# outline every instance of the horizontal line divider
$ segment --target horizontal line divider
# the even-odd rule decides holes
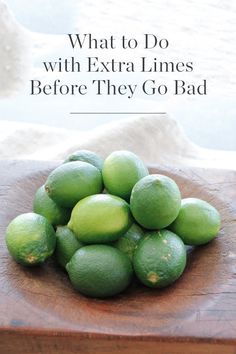
[[[94,115],[92,114],[96,115],[100,115],[105,114],[114,115],[133,114],[166,114],[166,112],[70,112],[71,115],[77,115],[75,114],[82,115]]]

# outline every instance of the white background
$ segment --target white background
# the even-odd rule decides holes
[[[163,1],[159,0],[125,1],[110,0],[92,1],[87,0],[75,1],[46,1],[42,0],[35,2],[28,0],[10,0],[6,1],[19,22],[29,31],[31,60],[27,79],[18,94],[0,100],[1,119],[14,120],[47,124],[54,126],[86,130],[111,120],[125,118],[121,116],[70,116],[69,112],[73,110],[114,111],[122,110],[165,111],[180,122],[191,139],[198,144],[205,147],[221,149],[236,149],[236,106],[235,102],[236,86],[236,48],[235,44],[236,26],[236,2],[229,0],[218,1],[208,0],[191,1],[187,0],[175,1],[171,0]],[[46,76],[42,70],[42,60],[71,55],[65,34],[69,32],[93,33],[98,37],[104,37],[113,34],[119,36],[124,33],[131,36],[139,36],[143,33],[153,33],[160,37],[168,38],[170,42],[169,52],[156,49],[149,52],[150,56],[156,56],[161,60],[194,61],[195,69],[189,78],[193,81],[207,79],[208,85],[208,95],[191,97],[156,96],[151,99],[142,95],[131,100],[123,97],[117,98],[66,97],[29,97],[29,77],[42,78]],[[168,74],[155,74],[159,82],[172,80],[175,76]],[[85,79],[83,75],[74,74],[69,76],[69,81]],[[136,56],[148,55],[141,50],[135,51]],[[122,74],[122,80],[130,80],[129,74]],[[73,54],[84,56],[87,52],[83,52]],[[133,52],[125,55],[132,57]],[[119,53],[115,56],[121,56],[125,53]]]

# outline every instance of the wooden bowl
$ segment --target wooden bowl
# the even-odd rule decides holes
[[[16,264],[9,255],[5,246],[4,235],[7,224],[17,215],[32,210],[32,202],[36,189],[43,184],[48,174],[58,163],[52,163],[28,161],[20,162],[0,162],[0,206],[0,318],[0,353],[9,353],[26,354],[45,353],[49,354],[92,353],[100,354],[113,353],[151,354],[158,353],[212,353],[235,353],[236,339],[236,172],[196,169],[182,169],[163,167],[150,167],[150,173],[163,173],[175,179],[179,186],[183,197],[198,197],[210,202],[220,211],[222,218],[222,229],[219,235],[213,242],[189,251],[187,268],[181,278],[173,285],[162,290],[155,290],[144,287],[136,281],[122,294],[110,299],[98,300],[85,297],[73,289],[65,272],[51,259],[43,266],[29,269]]]

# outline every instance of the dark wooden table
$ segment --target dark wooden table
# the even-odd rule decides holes
[[[219,209],[222,216],[222,229],[217,239],[208,245],[196,249],[189,252],[187,269],[182,277],[171,287],[161,290],[149,289],[135,282],[124,294],[108,300],[98,300],[86,298],[73,290],[66,275],[51,258],[44,266],[32,269],[27,269],[15,263],[8,254],[4,240],[5,229],[10,220],[21,213],[31,211],[33,197],[37,188],[43,184],[47,175],[57,164],[31,161],[0,162],[0,354],[61,354],[84,353],[108,354],[112,353],[133,354],[181,354],[185,353],[198,354],[236,354],[236,172],[230,171],[195,169],[181,169],[164,167],[150,168],[151,172],[164,173],[174,178],[179,185],[183,196],[195,196],[209,201]]]

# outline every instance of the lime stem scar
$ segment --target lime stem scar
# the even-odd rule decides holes
[[[158,282],[159,278],[157,274],[154,272],[149,272],[147,277],[148,281],[149,281],[154,284]]]

